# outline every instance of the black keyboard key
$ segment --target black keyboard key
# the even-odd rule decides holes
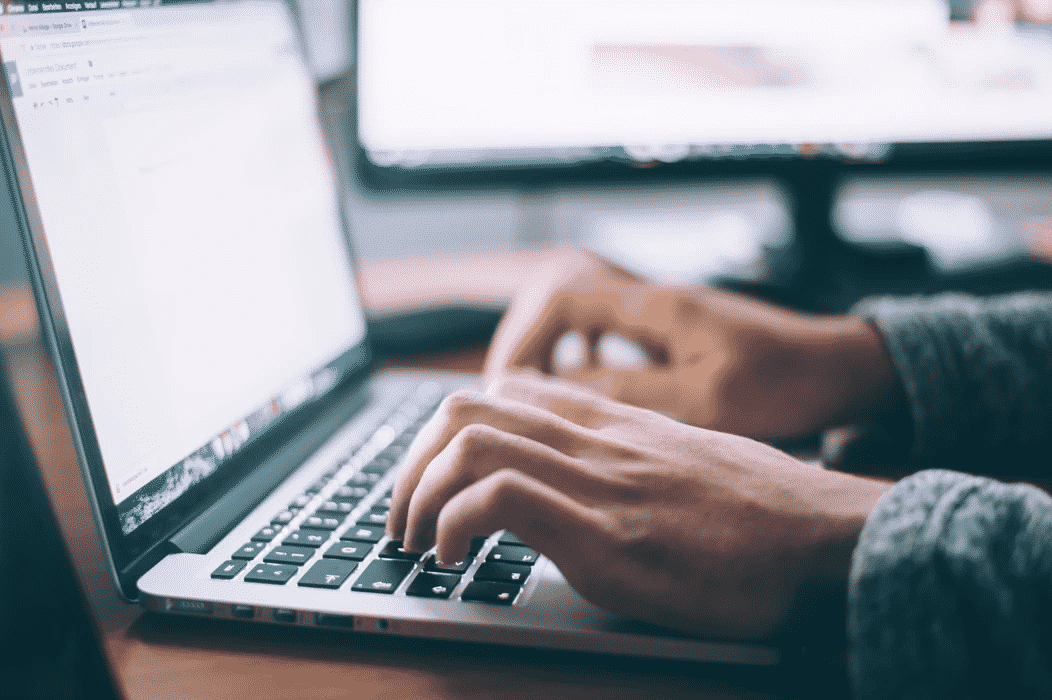
[[[471,540],[470,544],[469,553],[473,556],[479,553],[479,552],[485,544],[488,538],[486,537],[476,537]]]
[[[368,495],[369,491],[368,487],[360,486],[345,485],[339,487],[331,497],[335,500],[356,503],[361,499]]]
[[[538,555],[536,551],[524,546],[502,545],[496,545],[487,555],[487,562],[496,562],[532,565],[536,562]]]
[[[386,495],[377,502],[374,507],[383,508],[389,510],[392,505],[392,500],[390,495]]]
[[[280,585],[285,583],[299,570],[298,567],[290,565],[279,565],[264,563],[255,566],[246,574],[245,581]]]
[[[263,528],[251,538],[253,541],[266,543],[272,541],[280,531],[280,528],[269,526]]]
[[[311,516],[306,518],[303,522],[303,526],[315,529],[326,530],[331,531],[336,529],[343,521],[343,517],[329,515],[327,516]]]
[[[414,562],[394,560],[376,560],[371,563],[353,585],[351,589],[358,591],[390,594],[399,586],[402,581],[414,568]]]
[[[475,573],[474,580],[479,581],[496,581],[521,584],[526,580],[532,570],[530,566],[514,564],[497,563],[485,563],[480,566]]]
[[[461,596],[461,600],[467,602],[481,602],[505,605],[512,605],[521,588],[518,584],[472,581],[467,586]]]
[[[412,561],[418,561],[423,557],[423,553],[419,552],[408,552],[402,547],[403,543],[400,541],[389,541],[379,553],[378,556],[385,559],[398,559]]]
[[[210,576],[214,579],[231,579],[239,573],[248,563],[244,561],[234,560],[228,560],[219,566]]]
[[[406,594],[411,596],[448,599],[452,592],[460,582],[461,576],[443,573],[421,572],[406,589]]]
[[[367,487],[375,484],[381,479],[381,475],[372,473],[358,472],[349,479],[347,483],[348,486],[365,486]]]
[[[380,460],[379,458],[376,458],[362,468],[362,473],[367,474],[383,475],[389,470],[393,463],[393,461]]]
[[[248,542],[231,555],[233,559],[248,560],[254,559],[265,547],[267,543],[261,542]]]
[[[361,525],[355,525],[347,530],[341,537],[341,540],[349,540],[362,542],[377,543],[384,535],[385,529],[381,526]]]
[[[305,528],[290,533],[283,541],[282,544],[287,545],[293,545],[309,547],[319,547],[327,542],[330,536],[330,532],[322,530],[313,530]]]
[[[441,572],[462,574],[466,571],[472,562],[472,558],[468,557],[456,562],[439,564],[435,555],[430,555],[425,564],[425,570],[433,572]]]
[[[272,525],[280,527],[289,523],[296,515],[288,509],[277,514],[272,520]]]
[[[325,488],[329,482],[329,478],[322,477],[310,486],[304,494],[312,497]]]
[[[323,556],[326,558],[331,558],[342,559],[352,561],[360,561],[364,559],[372,549],[372,545],[367,543],[355,542],[338,542],[326,550]]]
[[[499,539],[499,544],[506,545],[511,545],[526,546],[517,536],[509,532],[504,532]]]
[[[418,421],[416,424],[394,440],[390,446],[403,449],[407,449],[412,442],[420,428],[426,420],[424,421]]]
[[[384,526],[387,522],[389,514],[387,510],[383,510],[377,511],[373,510],[363,515],[357,522],[358,525],[373,525]]]
[[[322,503],[316,514],[322,516],[332,515],[337,517],[341,516],[345,516],[353,510],[356,504],[354,502],[340,501],[334,501],[330,500]]]
[[[298,582],[298,586],[332,589],[337,589],[342,585],[357,566],[356,562],[344,561],[334,559],[323,559],[312,566]]]
[[[276,564],[292,564],[298,566],[303,564],[313,557],[315,553],[314,548],[293,546],[279,546],[268,553],[264,558],[264,562]]]

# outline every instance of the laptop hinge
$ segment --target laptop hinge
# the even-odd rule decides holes
[[[167,541],[168,553],[179,552],[205,554],[242,520],[298,467],[304,463],[324,442],[348,422],[367,402],[369,395],[368,387],[362,387],[314,420],[225,494]]]

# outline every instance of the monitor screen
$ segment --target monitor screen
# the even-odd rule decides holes
[[[668,162],[738,153],[791,157],[828,147],[848,157],[879,160],[896,144],[1052,139],[1052,42],[1049,33],[983,30],[949,21],[949,7],[941,0],[658,0],[643,3],[630,0],[360,0],[358,15],[358,137],[369,163],[380,168],[418,169],[503,162],[584,162],[611,158]]]
[[[294,409],[331,389],[347,365],[339,363],[364,340],[365,325],[341,217],[333,168],[316,113],[315,87],[285,5],[279,1],[147,7],[152,0],[98,0],[68,3],[26,3],[0,19],[0,46],[24,162],[20,186],[32,195],[39,216],[38,249],[47,251],[109,490],[125,535],[210,475]]]

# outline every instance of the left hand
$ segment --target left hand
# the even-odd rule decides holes
[[[684,425],[655,412],[628,406],[566,382],[522,374],[493,383],[486,394],[460,392],[449,397],[411,446],[394,491],[387,533],[415,552],[437,544],[439,559],[452,562],[466,555],[470,538],[508,528],[531,547],[548,556],[577,591],[597,605],[631,617],[691,631],[733,638],[763,639],[782,631],[804,595],[830,586],[844,593],[852,550],[869,510],[888,484],[811,467],[773,448],[745,438]]]

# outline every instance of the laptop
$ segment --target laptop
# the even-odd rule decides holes
[[[441,567],[431,555],[409,555],[383,535],[390,493],[402,453],[448,392],[480,384],[476,376],[375,371],[340,199],[340,185],[319,119],[316,92],[290,12],[281,0],[240,0],[168,5],[149,0],[75,0],[9,3],[1,20],[3,164],[13,191],[45,336],[49,345],[109,569],[124,598],[165,614],[234,619],[247,623],[339,628],[349,632],[436,638],[743,664],[776,665],[780,650],[762,645],[703,639],[624,619],[593,606],[574,592],[553,564],[504,531],[477,540],[466,560]]]

